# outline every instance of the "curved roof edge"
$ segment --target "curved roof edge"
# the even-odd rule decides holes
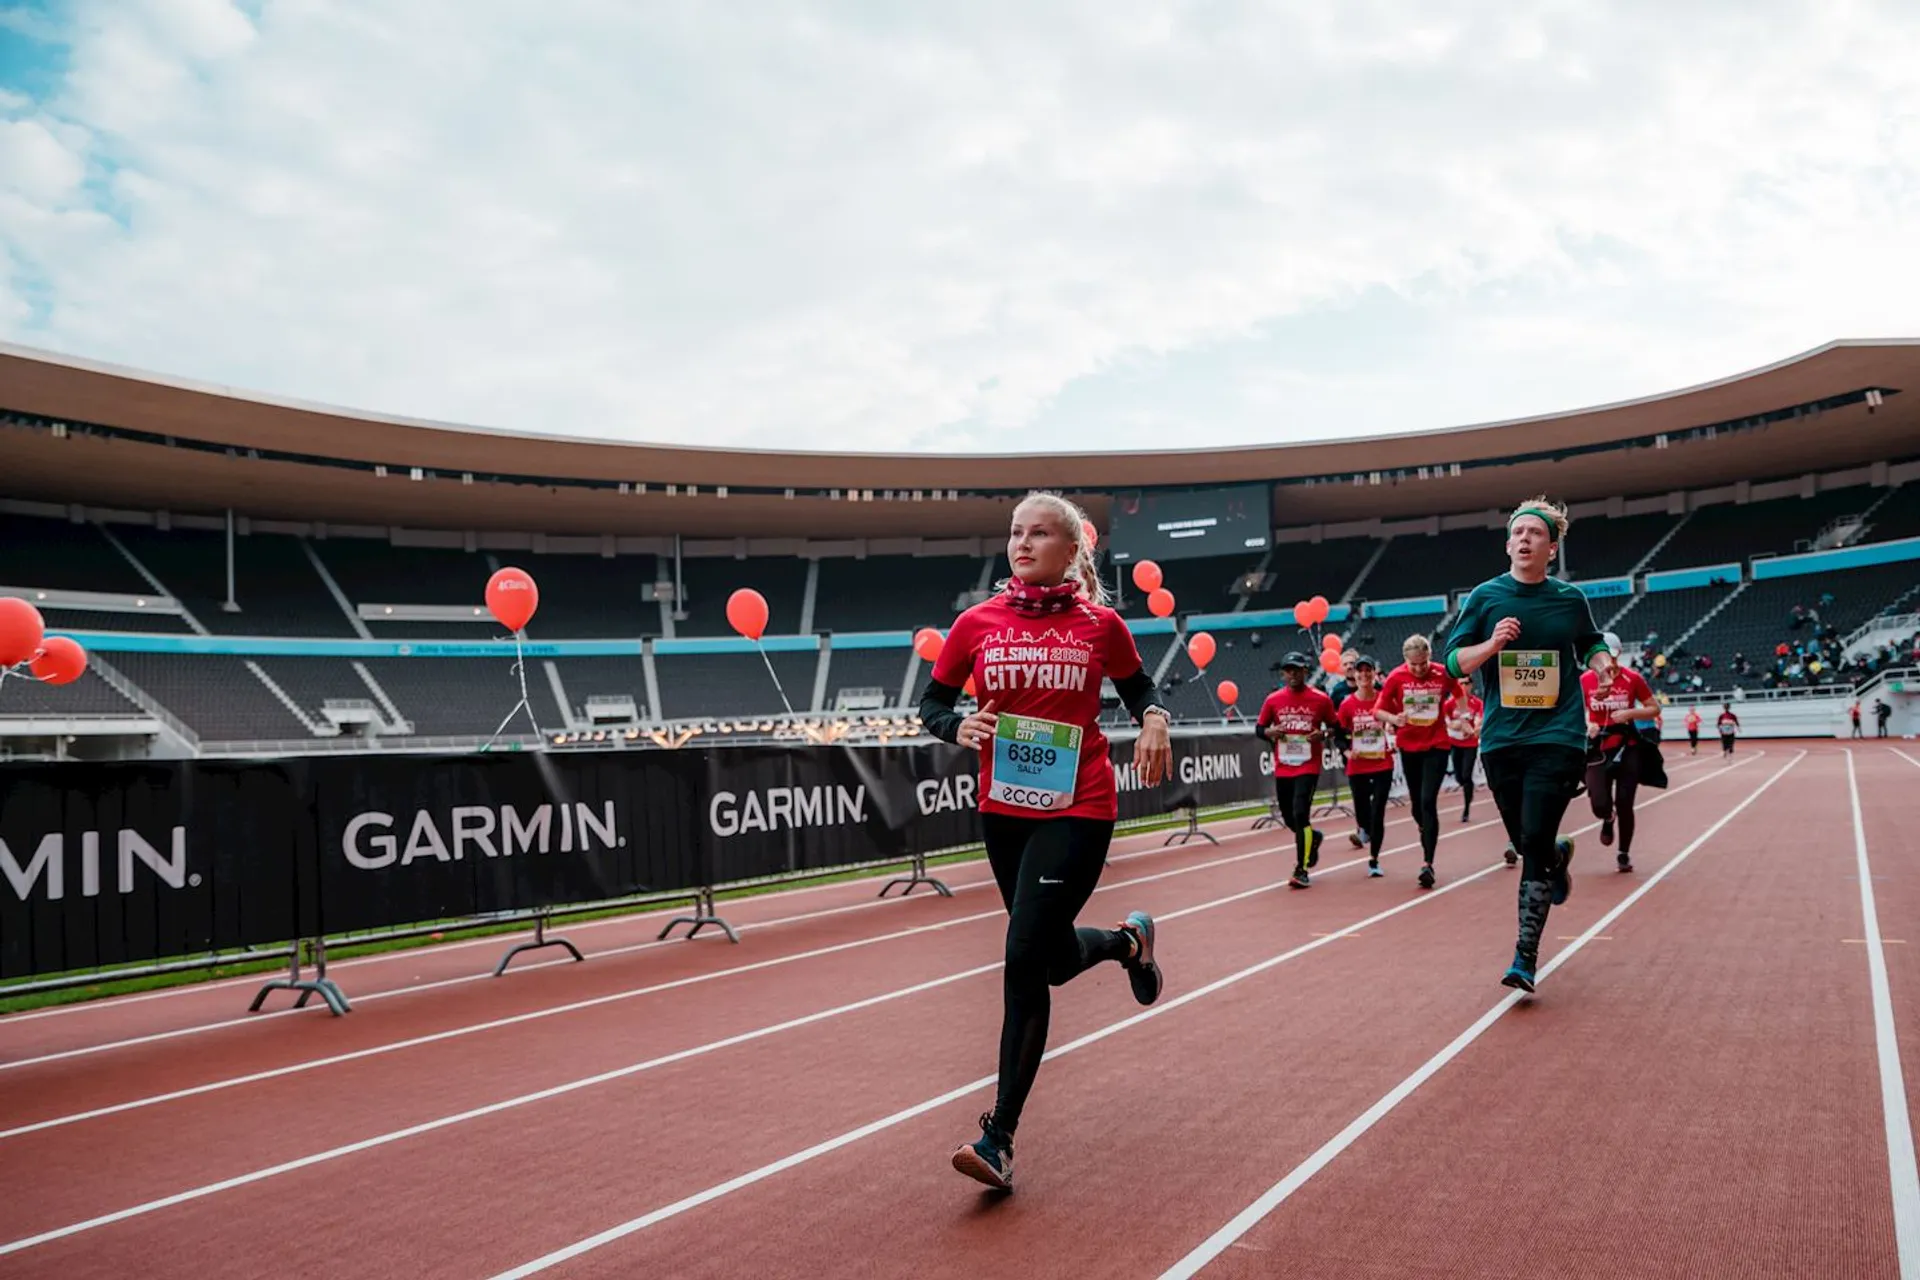
[[[911,464],[929,461],[1015,462],[1043,456],[1060,461],[1147,461],[1186,458],[1264,457],[1298,451],[1408,442],[1459,442],[1464,438],[1572,422],[1674,403],[1717,390],[1749,384],[1843,350],[1920,349],[1920,337],[1838,339],[1748,370],[1661,392],[1548,413],[1444,427],[1350,437],[1316,437],[1269,445],[1229,445],[1158,451],[1092,451],[1000,454],[766,449],[607,438],[462,423],[392,414],[197,380],[0,340],[0,361],[19,360],[190,395],[215,397],[235,405],[439,434],[453,443],[474,439],[650,453],[703,455],[709,458],[784,459],[814,463],[853,462]]]

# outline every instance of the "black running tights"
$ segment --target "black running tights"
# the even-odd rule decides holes
[[[1450,749],[1451,771],[1461,787],[1464,810],[1470,809],[1476,788],[1474,773],[1478,752],[1478,746],[1455,746]]]
[[[1556,848],[1560,824],[1580,784],[1585,766],[1585,752],[1577,748],[1553,745],[1515,746],[1482,753],[1481,760],[1488,785],[1513,845],[1522,857],[1522,872],[1517,894],[1519,924],[1516,949],[1530,957],[1536,955],[1550,907],[1552,873],[1559,868],[1560,856]]]
[[[1637,744],[1629,743],[1619,753],[1617,762],[1610,767],[1604,762],[1588,764],[1586,775],[1588,796],[1594,816],[1604,822],[1610,818],[1616,820],[1620,853],[1630,853],[1635,829],[1634,803],[1640,780],[1640,756]]]
[[[1075,928],[1075,919],[1092,895],[1102,872],[1114,829],[1113,821],[1073,817],[1035,819],[983,813],[981,822],[988,859],[1009,915],[1003,976],[1004,1008],[995,1121],[1009,1136],[1014,1132],[1045,1051],[1050,1017],[1050,986],[1063,985],[1098,962],[1126,960],[1133,948],[1128,934],[1114,929]]]
[[[1401,758],[1409,793],[1409,799],[1419,831],[1424,860],[1429,864],[1433,863],[1440,833],[1438,795],[1447,770],[1449,755],[1445,747],[1427,750],[1403,752]]]
[[[1393,781],[1393,771],[1389,768],[1373,772],[1349,774],[1356,824],[1368,843],[1370,859],[1377,861],[1383,842],[1386,811]]]
[[[1296,845],[1296,869],[1304,872],[1307,868],[1312,836],[1311,817],[1314,798],[1318,790],[1319,778],[1318,773],[1295,777],[1280,776],[1274,779],[1276,797],[1281,818],[1288,830],[1294,834]]]
[[[1586,753],[1578,748],[1550,745],[1509,747],[1481,754],[1485,777],[1512,844],[1522,857],[1522,881],[1547,881],[1559,862],[1555,844],[1561,823],[1583,777]]]

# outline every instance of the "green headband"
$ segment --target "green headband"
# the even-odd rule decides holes
[[[1543,521],[1551,539],[1557,541],[1558,535],[1557,514],[1542,508],[1529,506],[1515,511],[1506,524],[1510,533],[1515,521],[1525,516],[1531,515]]]

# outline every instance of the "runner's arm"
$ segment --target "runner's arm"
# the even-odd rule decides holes
[[[957,744],[959,728],[965,718],[955,709],[964,687],[946,684],[930,677],[923,691],[919,709],[919,715],[923,725],[931,735],[943,741]]]
[[[1114,686],[1123,703],[1136,722],[1144,724],[1146,715],[1152,713],[1163,715],[1170,727],[1171,716],[1164,706],[1159,703],[1153,679],[1143,667],[1131,675],[1114,680]]]

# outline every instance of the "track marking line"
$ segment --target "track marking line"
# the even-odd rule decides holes
[[[490,1280],[521,1280],[679,1215],[995,1085],[998,1076],[986,1076],[765,1165],[494,1276]],[[1487,876],[1510,869],[1502,860],[1357,922],[1343,930],[1308,942],[1045,1052],[1043,1063],[1068,1054],[1269,970],[1355,932],[1432,901]],[[1741,767],[1737,764],[1669,790],[1649,802],[1655,804]],[[1576,830],[1576,834],[1599,827],[1596,821]],[[1495,825],[1487,821],[1459,831]],[[1339,866],[1348,868],[1365,860],[1357,859]],[[1765,753],[1755,753],[1747,759],[1759,759]]]
[[[1259,1223],[1463,1051],[1527,995],[1514,990],[1249,1205],[1162,1274],[1162,1280],[1188,1280]],[[1678,866],[1750,806],[1807,755],[1802,750],[1585,931],[1572,945],[1560,951],[1539,970],[1540,980],[1550,976]]]
[[[11,1061],[0,1061],[0,1073],[42,1063],[83,1056],[298,1015],[328,1014],[323,1004],[302,1008],[288,1007],[97,1044]],[[904,896],[865,901],[737,925],[737,933],[808,921],[908,901]],[[490,980],[493,976],[489,970],[353,995],[355,1004]],[[590,953],[593,958],[610,957],[701,942],[711,943],[721,939],[721,934],[710,934],[701,939],[678,938],[640,942]],[[575,964],[570,956],[521,964],[516,973]],[[487,943],[506,945],[514,935],[497,936],[443,945],[446,950]],[[1155,848],[1112,856],[1111,862],[1131,860],[1163,853],[1187,851]],[[956,893],[993,886],[995,881],[990,877],[949,886]],[[1235,840],[1267,834],[1251,830],[1224,835],[1223,840]],[[256,986],[269,975],[264,973],[231,981]],[[14,1021],[25,1021],[36,1013],[0,1019],[0,1032]],[[1280,844],[1264,845],[1254,853],[1273,852]],[[1221,865],[1221,859],[1195,867],[1177,870],[1203,869],[1207,866]],[[928,896],[911,900],[917,903],[932,901]],[[1410,823],[1411,817],[1387,825]],[[622,917],[629,922],[637,917]],[[195,988],[178,988],[182,992]]]
[[[952,918],[918,926],[596,996],[289,1065],[1,1131],[0,1140],[66,1124],[389,1053],[685,987],[884,943],[929,934],[1006,914],[1002,908]],[[1097,886],[1095,893],[1146,884],[1272,855],[1273,849],[1259,850]],[[19,1067],[99,1052],[108,1045],[59,1052],[10,1064]],[[174,1038],[183,1032],[158,1033],[157,1039]],[[121,1046],[151,1041],[122,1041]],[[665,944],[636,944],[636,948]]]
[[[137,1217],[456,1125],[576,1092],[636,1074],[890,1002],[999,970],[1002,963],[995,962],[738,1034],[590,1076],[438,1118],[239,1175],[0,1245],[0,1257]],[[1155,916],[1159,920],[1177,919],[1277,890],[1287,882],[1279,880],[1214,900]],[[1143,1019],[1137,1015],[1054,1052],[1066,1052]],[[1316,941],[1255,966],[1261,970],[1323,945]],[[1439,896],[1444,890],[1408,901],[1357,926],[1363,925]],[[1451,889],[1505,867],[1502,861],[1446,887]],[[1217,983],[1177,1000],[1189,1001],[1226,985]],[[1364,865],[1366,858],[1357,858],[1326,869],[1330,871]],[[1405,846],[1407,851],[1420,847],[1417,842]],[[980,1088],[978,1081],[961,1092]],[[1175,1007],[1174,1001],[1155,1009]]]
[[[1896,1033],[1888,974],[1871,879],[1869,857],[1853,751],[1846,751],[1849,790],[1873,1015],[1897,1251],[1902,1279],[1920,1276],[1920,1176],[1908,1107],[1907,1090]]]
[[[15,1024],[61,1016],[112,1011],[137,1004],[236,987],[258,986],[271,972],[182,984],[157,991],[107,997],[0,1016],[0,1030]],[[487,946],[510,945],[517,933],[504,933],[333,961],[328,968],[333,972]],[[896,879],[898,866],[869,875],[837,882],[780,889],[732,902],[777,901]],[[685,912],[684,902],[590,921],[567,922],[563,927],[572,933],[624,924],[638,924]],[[1191,847],[1161,845],[1110,855],[1110,863],[1186,851]],[[735,926],[739,930],[816,918],[819,913],[807,913]],[[930,868],[934,870],[968,871],[985,865],[983,853],[974,859]],[[830,911],[864,909],[885,903],[906,901],[905,896],[866,900]],[[948,885],[956,892],[994,884],[991,876]],[[1250,828],[1218,834],[1222,842],[1262,835],[1262,831]],[[282,1009],[250,1017],[245,1021],[324,1010],[308,1009]],[[408,987],[355,996],[355,1001],[432,987]],[[518,967],[519,971],[573,962],[569,960],[536,962]],[[1146,838],[1159,832],[1118,834],[1116,841]],[[113,973],[101,974],[101,982],[115,981]],[[1413,821],[1410,817],[1390,821],[1389,826]],[[352,940],[334,943],[335,947],[352,946]],[[456,979],[465,982],[491,973]],[[597,955],[620,954],[620,950],[593,953]]]

